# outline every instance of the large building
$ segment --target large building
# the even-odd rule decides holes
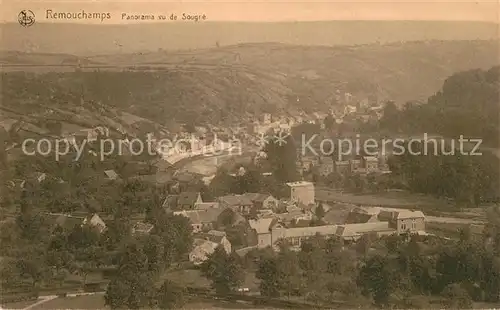
[[[292,182],[286,184],[290,187],[290,197],[291,201],[305,205],[314,204],[315,200],[315,193],[314,184],[310,182],[302,181]]]
[[[335,236],[337,229],[337,225],[327,225],[310,227],[288,228],[284,228],[281,224],[276,224],[271,229],[271,238],[272,246],[276,247],[279,243],[280,240],[286,241],[291,247],[295,249],[299,249],[304,241],[317,235],[323,236],[327,238]]]

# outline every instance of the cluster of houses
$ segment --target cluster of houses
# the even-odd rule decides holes
[[[292,248],[299,249],[303,241],[318,234],[327,237],[335,237],[347,243],[358,241],[364,235],[368,234],[376,237],[380,237],[395,234],[412,233],[425,235],[425,215],[420,211],[375,208],[374,210],[359,207],[350,211],[343,224],[334,224],[309,227],[289,227],[277,218],[264,218],[250,222],[257,232],[258,238],[257,248],[276,247],[280,240],[287,240]]]
[[[332,156],[300,156],[300,153],[296,162],[297,169],[301,175],[308,172],[315,170],[322,176],[327,176],[333,173],[342,174],[350,173],[357,174],[382,173],[389,173],[390,171],[385,156],[359,156],[351,158],[342,158],[342,160],[337,160]]]
[[[220,244],[229,254],[232,250],[243,254],[248,248],[237,248],[233,247],[226,232],[217,230],[221,225],[225,212],[230,211],[236,218],[232,221],[249,225],[256,241],[249,248],[255,248],[276,247],[280,240],[287,240],[293,248],[299,248],[303,240],[318,235],[339,238],[345,242],[355,242],[365,234],[380,236],[393,234],[412,233],[425,234],[425,217],[422,212],[403,209],[353,207],[350,212],[339,217],[334,205],[330,206],[316,201],[314,184],[305,181],[287,183],[290,190],[290,197],[286,199],[276,199],[272,195],[259,193],[247,193],[240,195],[229,195],[218,197],[214,202],[203,202],[200,193],[187,192],[168,197],[165,201],[164,208],[172,209],[175,205],[174,214],[188,217],[191,223],[195,240],[194,248],[189,255],[189,260],[195,264],[201,264]],[[325,213],[320,226],[311,226],[311,221],[318,218],[316,214],[320,204]]]
[[[200,264],[221,245],[228,253],[235,251],[240,254],[251,248],[277,247],[280,240],[286,240],[294,248],[299,248],[305,239],[318,235],[338,238],[346,242],[354,242],[366,234],[371,234],[379,237],[392,234],[412,233],[425,234],[425,217],[423,212],[401,209],[354,207],[346,214],[339,216],[334,204],[330,205],[316,200],[314,183],[303,181],[287,183],[290,190],[288,199],[276,199],[271,194],[253,193],[221,196],[210,202],[203,201],[200,192],[184,192],[166,197],[162,206],[166,211],[188,218],[191,224],[194,236],[194,244],[188,258],[195,266]],[[97,228],[102,234],[106,229],[105,221],[97,214],[81,215],[51,214],[49,216],[55,225],[70,229],[78,225],[87,225]],[[253,236],[253,244],[239,248],[232,245],[230,239],[223,227],[228,214],[231,214],[231,223],[246,225]],[[147,235],[153,231],[154,225],[138,219],[131,229],[131,233],[137,235]],[[319,219],[318,208],[322,207],[321,223],[312,225],[312,221]]]
[[[309,114],[303,112],[285,116],[276,116],[269,113],[263,113],[261,120],[253,122],[248,128],[248,132],[253,133],[264,133],[271,129],[283,131],[289,131],[294,126],[303,123],[318,124],[325,130],[325,125],[324,120],[329,114],[337,124],[341,124],[346,120],[356,120],[366,122],[372,119],[380,119],[383,114],[384,104],[378,104],[377,100],[365,98],[355,98],[355,96],[348,92],[342,94],[338,91],[325,102],[330,106],[329,113],[320,112],[316,112]]]

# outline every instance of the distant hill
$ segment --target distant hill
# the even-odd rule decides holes
[[[63,54],[21,53],[0,53],[0,60],[14,66],[18,60],[32,65],[19,68],[3,66],[3,70],[38,71],[36,64],[51,65],[55,68],[63,67],[64,71],[33,75],[22,72],[2,72],[2,105],[23,115],[54,113],[77,119],[84,117],[93,125],[111,123],[107,120],[101,121],[102,109],[110,111],[109,118],[117,120],[119,113],[125,112],[153,121],[153,126],[168,125],[174,120],[178,123],[190,122],[219,124],[238,123],[255,120],[264,112],[280,113],[327,111],[336,102],[332,99],[337,92],[351,92],[355,101],[366,99],[382,101],[393,100],[400,104],[415,100],[425,100],[440,90],[445,80],[455,72],[473,69],[488,69],[498,64],[498,41],[433,41],[332,47],[304,46],[273,43],[245,44],[192,51],[175,52],[171,51],[80,57]],[[81,68],[74,64],[81,60],[87,61]],[[61,65],[65,61],[74,65]]]
[[[228,79],[241,80],[241,85],[264,83],[263,90],[268,85],[279,85],[279,99],[267,100],[273,105],[282,101],[284,96],[293,101],[299,100],[302,106],[319,109],[326,108],[321,104],[328,101],[337,89],[355,94],[358,98],[375,97],[379,100],[393,100],[400,104],[413,100],[425,100],[439,90],[446,78],[456,72],[479,68],[486,69],[498,64],[499,41],[435,41],[329,47],[323,46],[302,46],[272,43],[246,44],[181,52],[165,51],[83,57],[77,57],[66,54],[54,54],[7,52],[0,53],[0,62],[11,65],[16,64],[45,65],[59,66],[64,63],[64,68],[49,68],[44,70],[74,72],[75,64],[79,62],[85,66],[91,66],[90,70],[124,70],[132,66],[145,68],[150,67],[161,68],[164,73],[154,73],[164,75],[167,70],[171,76],[178,76],[187,89],[202,88],[205,83],[227,83]],[[221,86],[215,89],[217,93],[238,91],[238,86]],[[17,70],[32,70],[24,67]],[[255,92],[248,95],[255,98]],[[270,79],[275,82],[266,83]]]
[[[106,25],[52,24],[38,23],[28,29],[16,23],[1,24],[2,46],[13,50],[46,53],[65,53],[79,55],[91,55],[113,53],[128,53],[146,51],[192,49],[215,47],[217,41],[222,46],[246,43],[267,43],[272,42],[302,45],[321,45],[326,46],[363,44],[429,40],[483,40],[498,39],[498,25],[493,23],[475,22],[429,21],[319,21],[315,22],[286,22],[266,23],[232,22],[173,23],[163,24]]]

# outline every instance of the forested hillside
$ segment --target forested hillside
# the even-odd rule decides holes
[[[462,135],[467,138],[482,138],[485,144],[495,146],[499,144],[500,121],[499,117],[500,99],[500,67],[496,66],[488,70],[472,70],[457,73],[446,79],[442,89],[428,99],[427,103],[422,105],[408,104],[399,112],[394,105],[389,104],[385,109],[384,117],[381,121],[380,126],[385,129],[413,133],[425,133],[439,134],[451,138],[458,138]]]
[[[70,55],[4,53],[1,58],[4,63],[2,81],[3,91],[2,96],[4,106],[27,115],[51,107],[73,111],[82,102],[95,102],[106,108],[113,108],[145,118],[160,124],[173,120],[180,122],[190,121],[215,123],[240,122],[244,119],[252,120],[265,111],[284,114],[302,111],[309,113],[327,110],[337,104],[333,98],[337,90],[352,93],[354,102],[367,99],[379,101],[392,100],[400,104],[413,100],[423,100],[437,91],[447,77],[458,71],[490,67],[498,64],[497,56],[498,46],[496,41],[440,42],[436,41],[343,47],[313,47],[276,44],[250,44],[202,50],[181,52],[157,52],[76,58]],[[39,74],[12,72],[16,70],[33,71]],[[53,72],[45,73],[38,71],[46,67]]]

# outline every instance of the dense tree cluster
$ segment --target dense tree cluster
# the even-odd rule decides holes
[[[201,266],[201,270],[205,277],[212,282],[212,287],[218,294],[225,294],[233,292],[241,285],[244,279],[244,274],[239,257],[235,253],[227,254],[223,247],[219,246],[215,250]]]
[[[270,175],[263,175],[264,172],[270,172],[263,167],[252,164],[246,164],[241,166],[245,171],[244,175],[233,175],[224,167],[219,168],[210,184],[208,190],[210,197],[218,197],[231,194],[256,193],[269,193],[278,198],[287,197],[287,189],[285,184],[277,178],[274,174]],[[285,173],[293,174],[291,166],[287,166],[288,172]],[[293,169],[295,169],[295,165],[294,163]]]
[[[482,138],[486,144],[497,147],[500,140],[499,131],[500,120],[498,99],[500,95],[500,67],[494,67],[486,71],[480,69],[456,73],[445,81],[441,91],[428,99],[427,104],[420,105],[409,102],[402,110],[398,110],[393,103],[387,104],[384,110],[384,115],[379,124],[380,128],[394,132],[400,131],[410,133],[420,133],[439,134],[451,138],[467,137]]]
[[[59,287],[63,290],[70,283],[79,283],[85,287],[89,275],[100,274],[99,281],[106,281],[101,275],[107,269],[118,270],[117,275],[111,282],[106,299],[109,305],[115,307],[124,306],[133,308],[157,300],[151,297],[150,284],[174,263],[185,260],[192,244],[192,229],[187,217],[168,215],[161,206],[167,190],[135,179],[108,180],[103,173],[106,163],[100,162],[92,156],[85,156],[75,162],[70,155],[59,162],[45,158],[23,156],[6,169],[13,181],[3,188],[8,195],[9,203],[2,206],[11,216],[2,222],[0,236],[2,245],[1,278],[2,290],[9,291],[28,286],[35,291],[41,288]],[[141,219],[155,226],[148,236],[142,236],[132,233],[132,226]],[[107,227],[104,231],[82,222],[84,216],[89,216],[97,212],[104,220]],[[58,223],[59,215],[49,213],[80,213],[82,217]],[[168,295],[164,289],[159,291],[163,296],[157,302],[167,304]],[[32,174],[38,171],[45,171],[45,179],[41,180]]]
[[[406,152],[399,156],[392,156],[389,161],[389,165],[391,170],[396,177],[400,177],[406,182],[409,189],[417,192],[429,194],[441,197],[446,197],[455,200],[459,205],[466,206],[475,207],[484,201],[498,201],[500,184],[498,171],[500,171],[499,160],[496,156],[488,152],[484,152],[481,156],[476,156],[462,155],[458,153],[450,155],[444,155],[439,153],[435,154],[432,143],[427,146],[428,150],[427,154],[417,155],[413,155]],[[413,149],[422,150],[424,145],[413,144]]]
[[[267,143],[264,148],[264,151],[267,155],[267,160],[272,170],[273,176],[281,183],[295,181],[298,179],[298,175],[296,167],[297,150],[294,138],[290,135],[285,135],[281,137],[276,136]]]
[[[380,307],[429,308],[430,303],[449,308],[470,308],[473,301],[498,302],[500,289],[499,226],[491,225],[482,236],[473,236],[465,229],[460,240],[449,241],[417,236],[390,236],[378,240],[365,236],[355,244],[346,246],[333,239],[327,239],[317,236],[302,243],[300,251],[292,251],[286,243],[282,244],[278,253],[269,249],[248,254],[250,260],[256,262],[256,275],[260,280],[260,293],[271,298],[304,299],[321,304],[328,305],[342,301],[350,307],[365,306],[371,303]]]

